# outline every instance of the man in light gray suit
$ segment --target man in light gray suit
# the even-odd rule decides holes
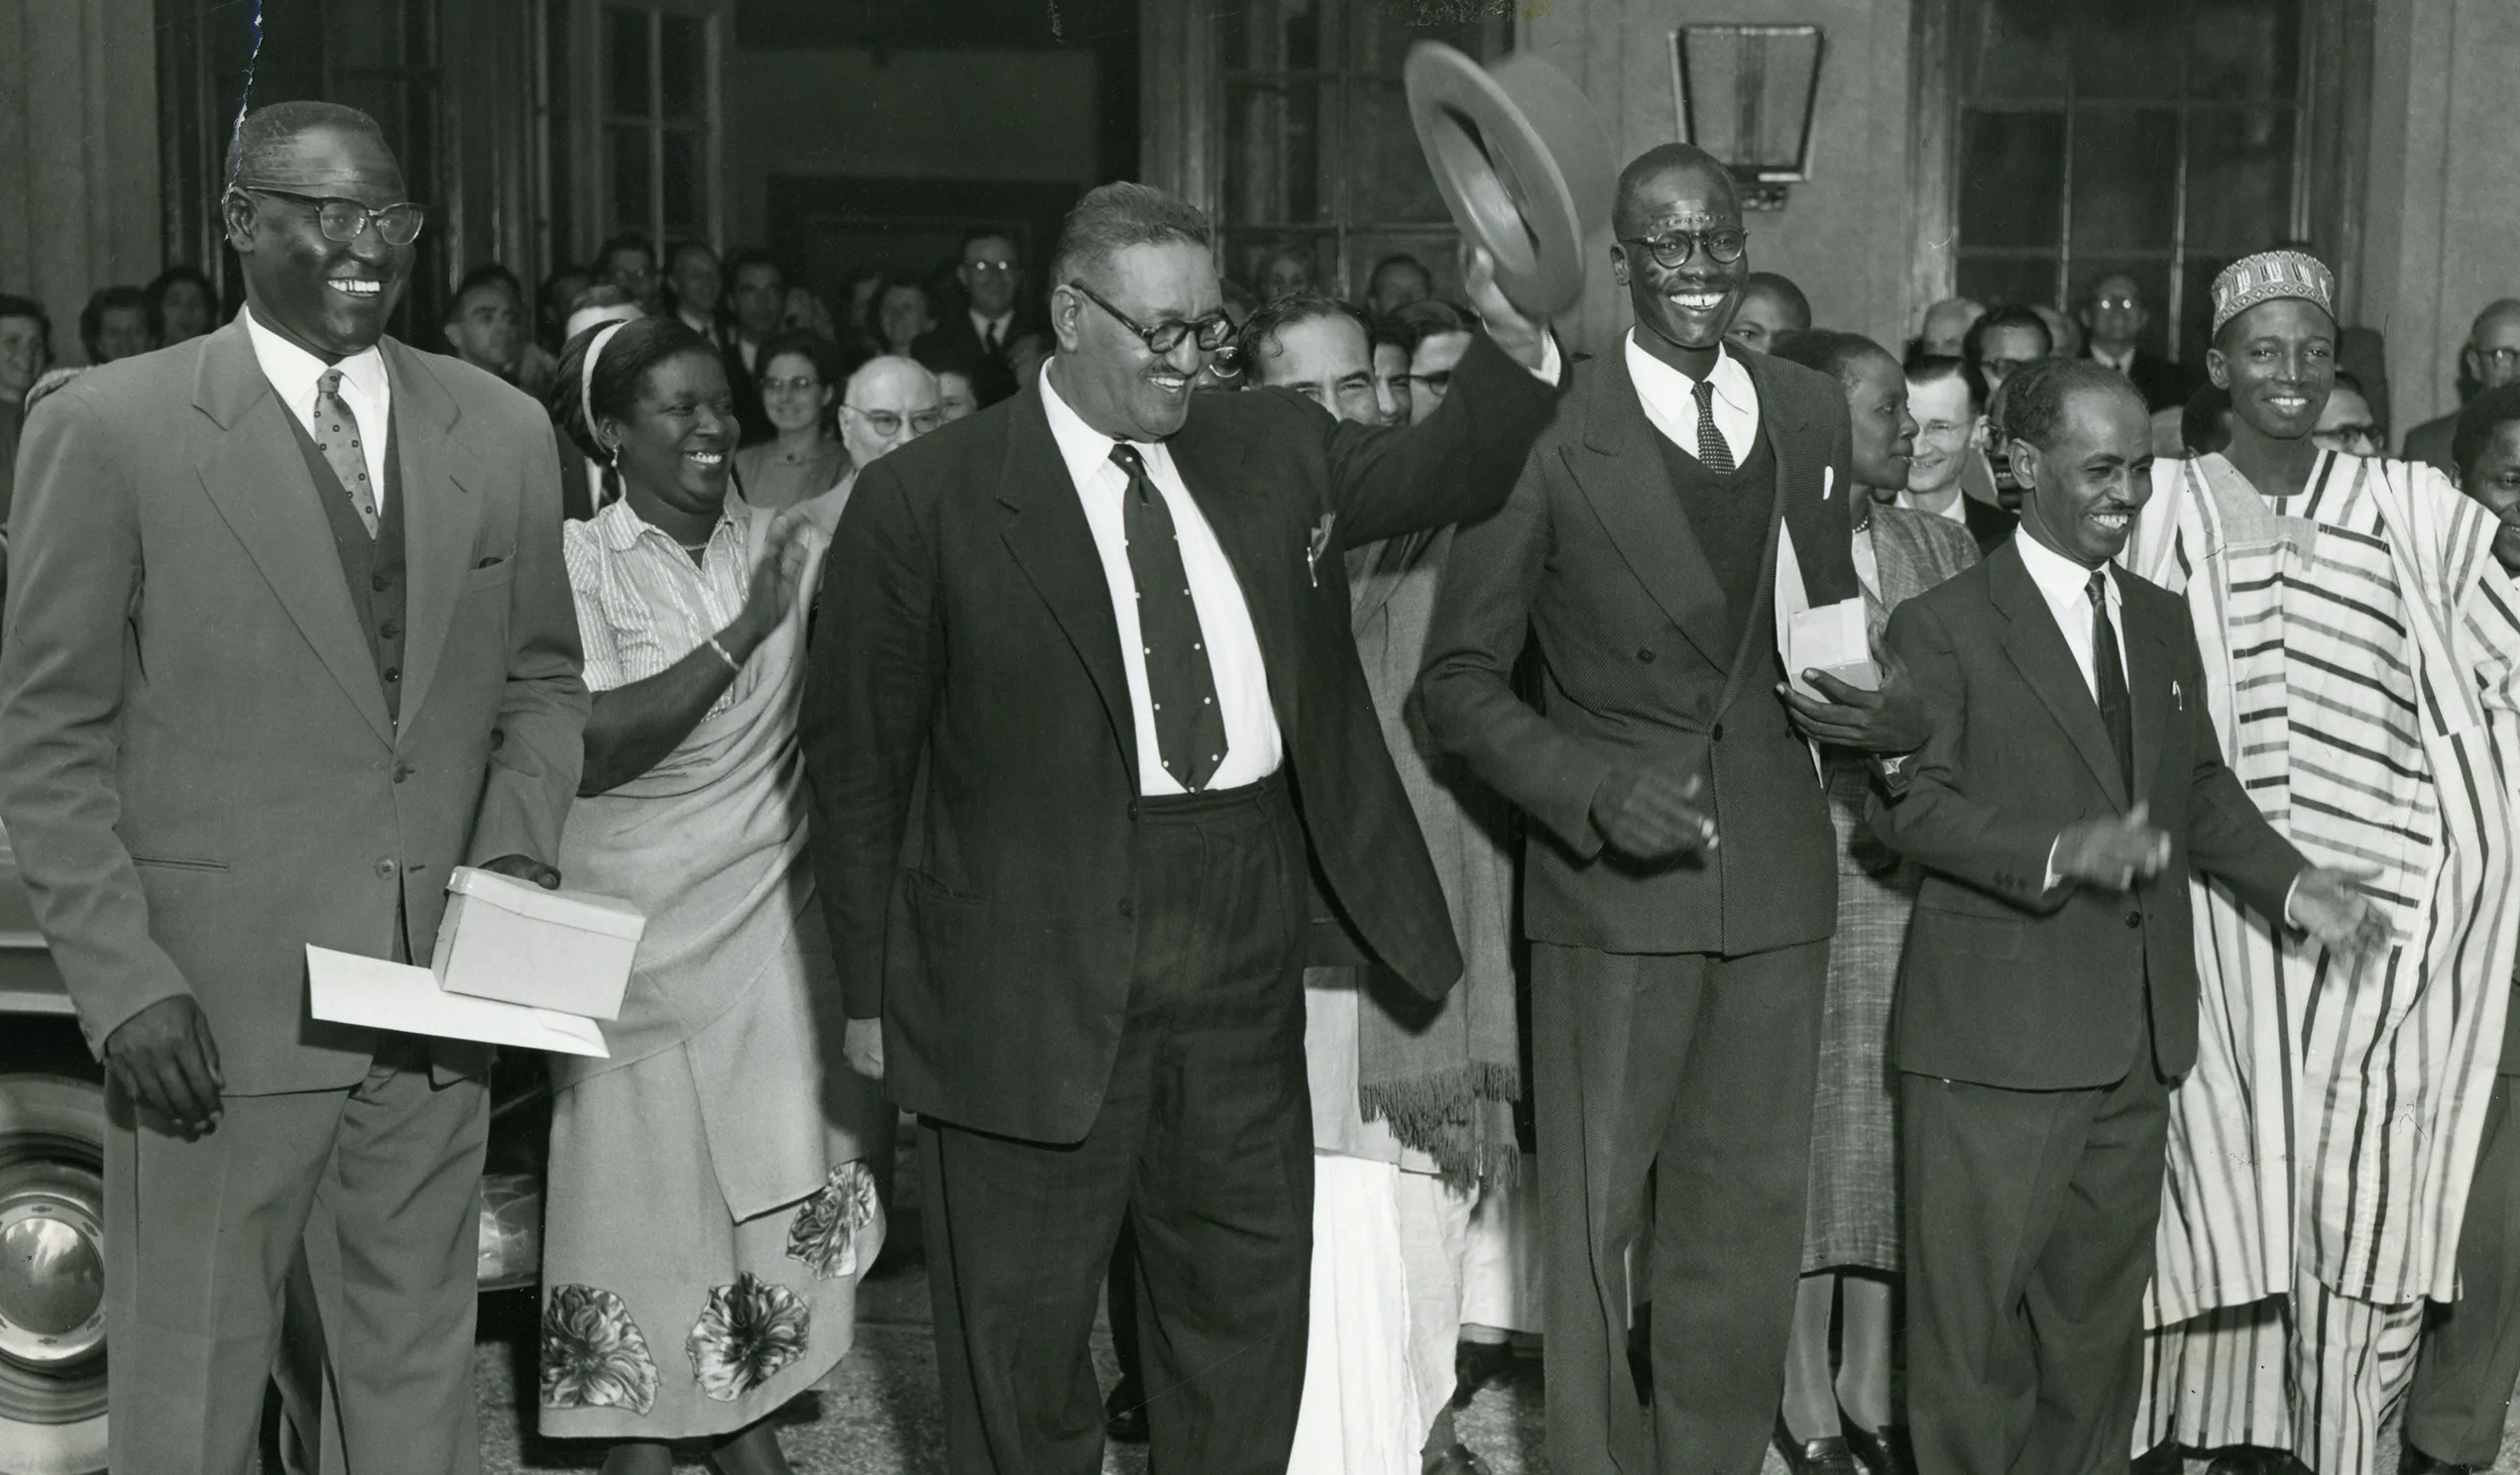
[[[586,701],[559,542],[557,460],[540,406],[488,374],[383,337],[422,220],[373,120],[329,103],[285,103],[246,116],[231,154],[222,217],[247,279],[248,310],[212,335],[92,371],[35,410],[24,431],[0,658],[0,808],[86,1037],[108,1067],[106,1216],[111,1462],[120,1475],[228,1475],[248,1469],[279,1333],[283,1286],[320,1196],[340,1248],[326,1349],[351,1469],[470,1473],[479,1463],[471,1384],[477,1186],[488,1119],[487,1049],[319,1024],[307,1014],[304,947],[425,963],[452,867],[470,862],[556,886],[549,862],[579,774]]]

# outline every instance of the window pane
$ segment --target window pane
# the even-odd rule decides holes
[[[2077,258],[2089,251],[2171,246],[2174,240],[2177,178],[2178,117],[2172,110],[2092,107],[2078,110],[2074,128],[2071,244]]]
[[[1257,0],[1227,12],[1221,19],[1223,63],[1227,70],[1279,70],[1316,68],[1323,64],[1323,10],[1328,0]]]
[[[1229,218],[1244,225],[1326,221],[1330,216],[1330,198],[1321,185],[1322,110],[1329,89],[1313,80],[1293,80],[1280,83],[1234,83],[1228,97],[1224,195]]]
[[[2061,237],[2065,120],[2061,113],[1999,112],[1970,109],[1962,119],[1959,224],[1961,241],[1972,246],[2055,246]]]
[[[706,235],[708,191],[703,134],[699,130],[667,128],[662,137],[663,223],[667,237],[693,238]]]
[[[667,14],[660,18],[661,100],[664,117],[675,119],[699,119],[704,105],[706,53],[702,22],[696,17]]]
[[[2183,296],[2177,323],[2181,361],[2203,369],[2206,351],[2211,347],[2212,283],[2229,260],[2223,255],[2199,256],[2192,253],[2182,269]]]
[[[2068,55],[2067,11],[2050,0],[1985,0],[1969,51],[1967,84],[1972,96],[1996,98],[2029,98],[2051,101],[2062,99],[2067,85],[2065,59]]]
[[[2180,89],[2184,31],[2182,0],[2107,0],[2073,6],[2079,22],[2073,48],[2075,90],[2080,97],[2134,97],[2177,96]]]
[[[2192,47],[2189,81],[2189,95],[2204,100],[2289,100],[2297,94],[2301,53],[2301,18],[2299,0],[2193,0]]]
[[[2263,249],[2293,234],[2291,212],[2297,119],[2289,110],[2249,109],[2193,111],[2189,120],[2188,252],[2231,256]]]
[[[608,124],[604,131],[606,178],[610,181],[610,218],[608,229],[650,228],[649,159],[649,134],[645,126],[634,124]]]
[[[605,109],[615,116],[641,117],[650,115],[649,86],[649,16],[646,12],[619,7],[607,7],[604,12],[607,92]]]
[[[2069,309],[2079,312],[2103,280],[2121,274],[2134,280],[2138,295],[2146,305],[2149,321],[2137,341],[2141,349],[2163,355],[2171,336],[2169,284],[2173,274],[2165,255],[2150,258],[2090,256],[2077,249],[2073,266]]]
[[[1395,83],[1359,81],[1351,85],[1347,153],[1354,165],[1348,175],[1349,201],[1346,215],[1351,224],[1421,222],[1439,224],[1450,218],[1416,136],[1403,90]]]
[[[2028,258],[1990,258],[1974,256],[1964,251],[1957,266],[1957,288],[1960,294],[1989,306],[2054,301],[2056,294],[2056,259],[2052,257]]]

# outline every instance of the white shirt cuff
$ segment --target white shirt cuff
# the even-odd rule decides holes
[[[2061,834],[2052,842],[2045,869],[2045,876],[2042,888],[2042,894],[2055,890],[2064,878],[2057,868],[2055,861],[2057,851],[2061,846],[2062,836]]]
[[[2282,907],[2282,919],[2287,926],[2300,929],[2303,925],[2294,918],[2293,904],[2303,877],[2309,873],[2309,867],[2299,871],[2288,885]]]
[[[1552,331],[1544,328],[1544,360],[1538,368],[1529,370],[1536,377],[1553,387],[1561,383],[1563,367],[1562,359]]]

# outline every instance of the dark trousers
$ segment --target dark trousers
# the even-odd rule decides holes
[[[1779,1399],[1800,1260],[1816,1064],[1828,946],[1818,942],[1752,956],[1624,955],[1546,944],[1533,945],[1533,1079],[1545,1243],[1546,1418],[1549,1467],[1589,1475],[1756,1475]],[[1651,1287],[1636,1286],[1634,1300],[1652,1303],[1653,1407],[1641,1404],[1628,1360],[1629,1251],[1641,1230],[1649,1179],[1655,1190]]]
[[[1101,1110],[1084,1141],[1060,1146],[1010,1139],[924,1119],[926,1233],[949,1468],[957,1475],[1091,1475],[1101,1469],[1103,1409],[1088,1350],[1096,1305],[1124,1210],[1135,1226],[1137,1303],[1155,1475],[1280,1475],[1289,1457],[1302,1389],[1308,1328],[1313,1164],[1301,978],[1307,896],[1303,837],[1282,784],[1143,803],[1134,910],[1139,941],[1126,1020]]]
[[[2167,1088],[2152,1069],[2147,1038],[2138,1066],[2117,1083],[2092,1089],[2029,1092],[1904,1074],[1900,1078],[1902,1223],[1907,1285],[1906,1364],[1908,1420],[1919,1475],[2091,1475],[2127,1470],[2140,1386],[2141,1298],[2151,1272],[2166,1153]]]
[[[2461,1300],[2434,1307],[2422,1340],[2405,1416],[2405,1441],[2437,1460],[2484,1468],[2495,1463],[2516,1382],[2520,1382],[2520,1127],[2511,1116],[2514,1077],[2502,1076],[2493,1084],[2457,1256]]]

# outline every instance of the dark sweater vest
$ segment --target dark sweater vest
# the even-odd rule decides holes
[[[1745,633],[1762,581],[1762,561],[1768,554],[1769,524],[1775,511],[1776,464],[1763,419],[1747,460],[1732,474],[1716,473],[1659,432],[1652,437],[1659,450],[1675,497],[1725,597],[1729,641],[1737,650]],[[1769,649],[1774,650],[1773,620],[1764,622],[1770,628]]]
[[[292,414],[286,416],[315,487],[335,543],[349,594],[375,664],[389,715],[398,722],[406,620],[406,589],[403,520],[405,504],[392,426],[388,425],[385,492],[378,532],[371,538],[352,500],[303,424]]]

